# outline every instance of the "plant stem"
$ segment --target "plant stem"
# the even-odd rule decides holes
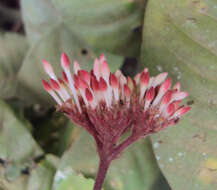
[[[102,186],[104,182],[105,178],[106,175],[111,162],[118,157],[118,155],[130,145],[134,142],[139,139],[140,136],[136,135],[132,135],[125,140],[125,141],[120,144],[115,148],[113,150],[109,156],[110,157],[106,157],[105,154],[100,160],[99,168],[98,169],[97,176],[95,182],[94,189],[92,190],[101,190]],[[99,155],[102,156],[102,154]]]
[[[137,140],[138,140],[139,137],[135,136],[133,136],[133,135],[129,137],[123,142],[115,148],[110,156],[111,161],[112,160],[116,159],[117,156],[130,145]]]
[[[109,166],[111,162],[112,161],[108,161],[107,159],[101,159],[100,162],[98,170],[97,175],[95,182],[94,189],[92,190],[101,190],[103,184],[105,179],[105,177],[107,173]]]

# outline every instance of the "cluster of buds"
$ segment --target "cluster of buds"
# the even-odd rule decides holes
[[[70,72],[70,60],[64,52],[61,57],[61,65],[63,69],[62,78],[57,78],[50,63],[44,60],[43,65],[46,72],[50,78],[50,83],[42,79],[42,83],[46,91],[54,98],[58,105],[57,109],[63,112],[74,122],[85,128],[94,138],[98,146],[98,150],[101,155],[101,150],[105,151],[105,147],[108,154],[116,145],[124,132],[131,131],[131,136],[137,139],[159,131],[167,127],[176,123],[182,115],[189,111],[190,107],[186,107],[180,104],[183,99],[189,94],[180,90],[180,82],[171,87],[171,79],[167,77],[167,73],[162,73],[154,77],[150,77],[147,67],[142,72],[137,74],[134,78],[126,77],[118,69],[115,73],[111,73],[108,64],[104,55],[100,55],[100,59],[95,59],[93,69],[89,72],[80,68],[79,64],[75,61],[73,66],[74,74]]]
[[[127,147],[135,141],[148,135],[159,131],[169,126],[177,123],[182,115],[189,111],[190,107],[180,105],[182,100],[188,96],[188,93],[181,91],[179,81],[172,88],[171,79],[167,77],[168,73],[162,73],[154,77],[150,77],[147,67],[142,72],[137,74],[133,79],[129,77],[125,77],[119,69],[115,73],[111,73],[108,64],[104,55],[101,55],[99,59],[95,59],[93,69],[89,72],[80,68],[79,64],[75,61],[73,66],[74,74],[70,72],[70,60],[64,52],[61,57],[61,65],[63,70],[62,74],[62,78],[57,78],[50,63],[44,60],[43,65],[46,72],[50,78],[49,82],[42,80],[42,83],[46,91],[54,98],[57,103],[57,110],[65,113],[67,117],[84,128],[94,137],[101,162],[109,163],[114,159]],[[125,132],[129,132],[129,136],[125,140],[120,143],[120,139]],[[100,189],[98,184],[95,189]]]

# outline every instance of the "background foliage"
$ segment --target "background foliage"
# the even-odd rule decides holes
[[[184,190],[212,190],[217,189],[217,74],[217,0],[145,0],[85,0],[81,1],[75,0],[3,0],[0,4],[0,151],[0,190],[91,190],[94,182],[98,160],[92,139],[80,128],[76,127],[63,116],[55,112],[52,106],[53,102],[42,88],[40,79],[46,77],[41,64],[42,58],[52,62],[56,70],[60,72],[59,61],[61,52],[66,51],[72,60],[78,60],[84,69],[90,69],[94,58],[102,53],[106,55],[112,71],[121,68],[125,74],[133,75],[141,68],[148,67],[153,75],[166,70],[175,81],[180,80],[184,90],[188,91],[190,95],[186,103],[192,106],[192,112],[184,117],[179,124],[149,138],[133,145],[123,154],[121,158],[115,161],[110,169],[105,183],[104,190]]]

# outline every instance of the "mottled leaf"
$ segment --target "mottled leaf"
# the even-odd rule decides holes
[[[60,25],[64,24],[71,29],[74,34],[94,48],[113,53],[127,56],[138,55],[140,44],[141,35],[140,29],[142,24],[143,6],[143,2],[120,0],[119,1],[113,0],[108,1],[96,0],[89,0],[77,1],[65,0],[61,1],[55,0],[22,0],[22,11],[28,38],[31,43],[35,42],[48,31],[52,29],[56,25]]]
[[[8,98],[15,97],[18,89],[17,88],[17,74],[22,64],[22,61],[24,57],[27,50],[28,46],[26,39],[22,36],[17,34],[11,33],[7,33],[3,34],[0,34],[0,97],[3,98]]]
[[[50,155],[48,156],[52,158],[47,158],[39,163],[36,168],[34,168],[31,172],[30,178],[29,178],[27,190],[37,190],[41,189],[46,190],[51,190],[52,185],[53,181],[53,179],[56,169],[56,158]],[[54,161],[52,160],[53,158],[54,160]]]
[[[157,0],[150,0],[147,6],[144,26],[142,52],[142,60],[145,66],[149,67],[154,74],[160,71],[168,71],[170,75],[176,80],[181,80],[183,90],[188,91],[190,95],[187,103],[192,104],[192,111],[180,121],[179,125],[171,128],[159,134],[152,136],[153,144],[155,148],[155,155],[162,170],[173,189],[178,190],[188,189],[207,190],[217,189],[217,146],[216,142],[217,130],[217,34],[217,2],[214,0],[187,0],[179,1],[167,0],[163,1]]]
[[[0,167],[0,186],[6,190],[24,190],[26,186],[27,179],[26,171],[28,174],[28,169],[32,167],[34,158],[37,156],[42,154],[42,151],[35,142],[26,126],[26,122],[24,122],[18,118],[16,116],[8,105],[1,100],[0,101],[0,160],[1,158]]]
[[[6,180],[8,179],[3,179],[5,178],[4,174],[4,170],[0,165],[0,190],[26,190],[26,185],[28,181],[28,177],[27,175],[23,175],[18,177],[14,180],[13,181],[13,182]]]
[[[92,190],[93,188],[94,182],[91,178],[87,179],[83,176],[80,174],[76,174],[76,172],[72,171],[62,171],[58,170],[55,176],[53,190]]]
[[[0,158],[4,160],[6,160],[13,163],[14,162],[22,163],[23,162],[27,159],[32,158],[42,153],[42,152],[32,137],[28,130],[24,125],[22,121],[17,118],[11,109],[6,103],[1,100],[0,101]]]

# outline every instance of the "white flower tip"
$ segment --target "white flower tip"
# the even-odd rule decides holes
[[[109,76],[110,72],[110,69],[108,63],[105,61],[103,61],[101,65],[101,72],[102,76]]]
[[[136,74],[136,76],[134,78],[135,81],[138,86],[140,79],[140,77],[141,73],[140,73]]]
[[[106,59],[104,53],[102,53],[100,57],[100,62],[104,62]]]
[[[98,80],[100,76],[100,63],[98,59],[96,58],[94,61],[93,71],[95,76],[97,77]]]
[[[115,75],[119,80],[120,76],[122,76],[122,72],[118,69],[117,71],[116,69]]]
[[[181,87],[181,86],[180,82],[178,82],[173,86],[173,90],[180,91]]]
[[[159,85],[163,82],[164,82],[166,78],[168,75],[168,73],[166,72],[162,73],[161,73],[154,78],[153,87],[154,85],[154,87]]]
[[[173,95],[173,100],[177,101],[180,100],[181,100],[187,97],[188,96],[188,92],[175,92]]]
[[[171,78],[167,78],[167,80],[163,83],[161,87],[162,87],[163,91],[166,92],[171,86]]]
[[[44,69],[45,70],[47,74],[49,74],[53,72],[52,65],[51,67],[50,63],[47,62],[49,61],[43,60],[42,61],[42,62]]]
[[[61,58],[61,66],[64,68],[69,68],[70,66],[70,60],[66,53],[62,53]]]
[[[148,68],[144,68],[143,72],[144,71],[146,74],[148,72]]]
[[[189,107],[189,106],[185,107],[184,106],[180,108],[175,114],[176,116],[180,116],[179,117],[183,115],[189,111],[190,111],[191,107]]]
[[[73,65],[74,73],[77,74],[79,70],[81,70],[79,63],[76,61],[74,61]]]

